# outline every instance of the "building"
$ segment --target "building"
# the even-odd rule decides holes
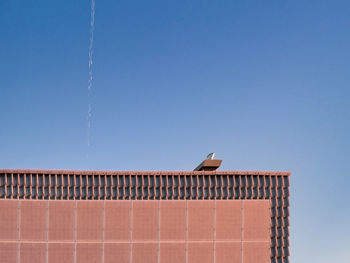
[[[0,263],[90,263],[117,263],[121,262],[146,263],[208,263],[284,263],[289,262],[289,172],[216,171],[222,160],[205,160],[195,171],[179,172],[89,171],[19,170],[0,170]]]

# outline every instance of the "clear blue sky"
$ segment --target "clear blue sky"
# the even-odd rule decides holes
[[[0,168],[155,170],[191,170],[210,152],[214,151],[224,160],[221,170],[291,170],[291,262],[350,263],[350,207],[349,203],[350,109],[350,1],[184,1],[180,0],[116,1],[96,0],[92,103],[91,147],[87,147],[88,73],[88,59],[90,12],[90,1],[56,1],[0,0]]]

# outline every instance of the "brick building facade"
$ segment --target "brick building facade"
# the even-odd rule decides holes
[[[289,172],[200,171],[184,172],[83,171],[25,170],[0,170],[0,248],[1,262],[16,263],[54,263],[58,262],[81,263],[147,262],[213,263],[284,263],[289,262]]]

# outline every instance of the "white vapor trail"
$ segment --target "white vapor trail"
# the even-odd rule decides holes
[[[88,118],[87,133],[87,144],[89,148],[91,141],[91,134],[92,114],[92,106],[91,99],[93,84],[93,73],[92,69],[93,61],[93,50],[94,30],[94,26],[95,6],[95,0],[91,0],[91,12],[90,29],[90,33],[89,54],[89,62],[88,64],[89,68],[88,89],[88,115],[87,120]]]

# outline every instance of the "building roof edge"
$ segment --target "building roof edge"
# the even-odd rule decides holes
[[[96,170],[52,170],[30,169],[0,169],[0,173],[15,173],[46,174],[75,174],[79,175],[83,174],[94,175],[196,175],[200,174],[209,175],[269,175],[276,176],[280,175],[285,176],[290,176],[292,172],[282,171],[238,171],[234,170],[222,171],[165,171],[132,171],[100,170],[102,171]]]

